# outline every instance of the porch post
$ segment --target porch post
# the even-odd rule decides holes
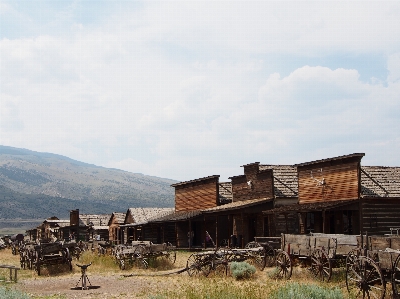
[[[216,238],[215,242],[215,246],[219,247],[218,246],[219,243],[218,238],[218,215],[216,215],[215,220],[215,237],[216,235],[215,240]]]
[[[192,231],[191,218],[189,218],[189,225],[188,240],[189,250],[191,250],[192,244],[192,234],[191,236]]]

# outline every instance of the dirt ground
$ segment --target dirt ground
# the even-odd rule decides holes
[[[73,272],[69,271],[68,265],[43,267],[41,271],[41,277],[34,270],[22,269],[18,271],[18,283],[8,283],[6,284],[38,298],[55,299],[63,299],[78,298],[82,299],[95,298],[116,298],[120,299],[131,298],[149,298],[149,295],[154,295],[163,290],[178,288],[181,286],[183,281],[188,282],[190,277],[186,272],[179,274],[170,274],[185,268],[188,254],[179,254],[177,260],[173,266],[166,270],[146,269],[138,269],[134,267],[123,271],[110,259],[111,265],[102,266],[95,262],[87,270],[88,286],[93,285],[90,289],[82,291],[81,272],[80,268],[75,265],[79,261],[73,260]],[[14,265],[19,268],[19,255],[12,255],[10,249],[0,250],[0,264]],[[8,269],[0,269],[0,276],[7,277]],[[92,256],[89,252],[86,258],[96,260],[96,256]],[[79,264],[86,264],[85,260],[80,260]]]
[[[32,295],[51,296],[70,299],[75,298],[85,299],[90,298],[116,298],[120,299],[127,298],[148,298],[149,294],[154,294],[158,291],[169,288],[178,283],[179,276],[187,276],[187,273],[169,275],[167,276],[158,276],[154,277],[148,276],[141,276],[125,277],[120,274],[102,275],[91,275],[88,270],[88,277],[92,286],[89,290],[81,290],[80,274],[69,275],[67,276],[49,277],[37,279],[24,279],[19,281],[16,288]]]

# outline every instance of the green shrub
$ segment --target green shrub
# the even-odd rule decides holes
[[[270,299],[285,299],[289,298],[294,299],[344,299],[342,292],[338,288],[331,289],[312,284],[289,283],[284,286],[280,288],[275,292],[271,294]]]
[[[0,298],[5,299],[30,299],[32,298],[28,295],[19,291],[6,287],[0,286]]]
[[[230,265],[230,269],[232,276],[236,279],[244,279],[249,278],[256,272],[256,268],[246,262],[232,262]]]

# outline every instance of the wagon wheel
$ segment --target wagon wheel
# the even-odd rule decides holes
[[[275,265],[276,263],[276,253],[272,246],[270,244],[266,243],[263,246],[265,250],[265,266],[267,267],[271,267]]]
[[[313,275],[321,281],[329,281],[331,277],[332,273],[331,262],[327,254],[324,250],[319,249],[315,249],[312,253],[310,257],[311,259],[311,265],[310,269]]]
[[[399,298],[400,296],[400,255],[398,255],[393,265],[392,274],[392,283],[393,293],[395,298]]]
[[[32,270],[36,261],[36,251],[32,251],[34,252],[29,252],[28,255],[28,267],[31,271]]]
[[[266,263],[265,255],[265,251],[264,247],[257,247],[260,248],[256,251],[252,251],[248,253],[249,255],[249,259],[248,257],[247,261],[250,264],[254,265],[258,270],[263,271],[265,267]]]
[[[199,277],[200,275],[208,276],[211,270],[211,260],[210,260],[203,255],[193,254],[191,255],[190,255],[187,261],[187,266],[186,266],[189,276]]]
[[[40,267],[41,265],[40,260],[37,260],[35,267],[35,269],[37,272],[38,276],[40,276]]]
[[[25,269],[26,267],[26,258],[24,253],[22,251],[20,254],[20,265],[22,269]]]
[[[167,246],[167,252],[166,257],[168,261],[172,264],[174,264],[176,260],[176,252],[173,247],[171,243],[168,243]]]
[[[146,248],[140,245],[135,248],[134,253],[135,263],[136,267],[143,269],[147,269],[148,267],[148,260],[146,257]]]
[[[359,256],[353,263],[346,264],[346,285],[349,292],[351,296],[356,296],[353,298],[372,298],[383,299],[385,295],[385,283],[381,269],[378,266],[373,260],[367,257],[363,256]]]
[[[125,270],[125,263],[124,259],[120,259],[119,262],[119,266],[121,270]]]
[[[290,278],[292,274],[292,265],[290,257],[288,253],[284,251],[281,251],[277,254],[276,259],[276,264],[277,272],[276,274],[277,278],[281,278],[290,279]]]
[[[357,249],[353,249],[347,254],[346,261],[346,268],[349,267],[351,267],[358,259],[361,254],[361,249],[359,248],[355,248]]]
[[[81,251],[80,247],[75,247],[74,250],[74,255],[77,260],[79,260],[82,250]]]

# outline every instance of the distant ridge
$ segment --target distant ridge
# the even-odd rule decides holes
[[[128,208],[137,207],[174,207],[174,190],[170,186],[178,181],[103,167],[74,160],[57,154],[36,152],[31,150],[4,146],[0,146],[0,218],[17,218],[19,213],[29,218],[56,216],[60,217],[54,212],[60,207],[59,213],[64,209],[67,216],[69,209],[79,208],[85,213],[111,213],[115,211],[125,212]]]

